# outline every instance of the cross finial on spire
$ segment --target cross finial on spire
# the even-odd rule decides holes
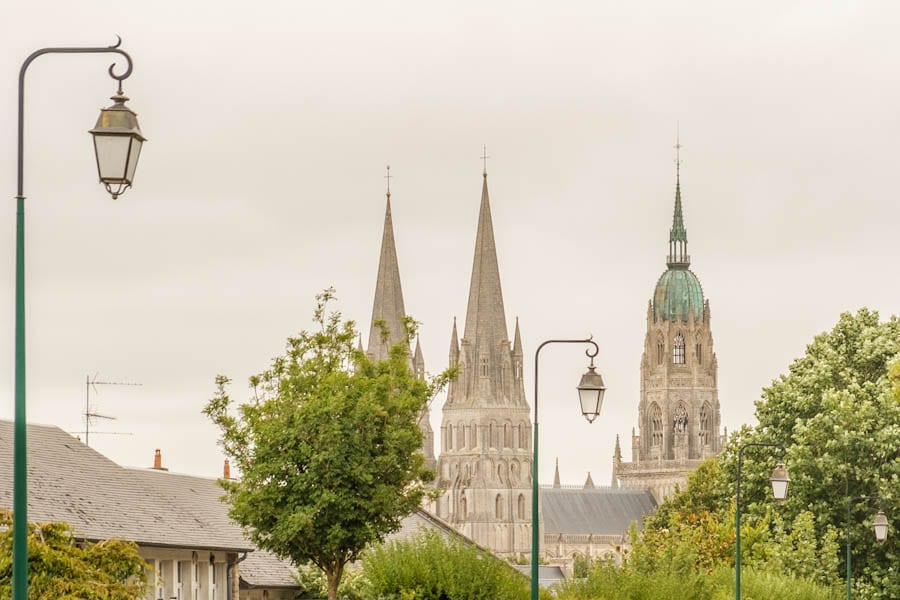
[[[483,176],[487,176],[486,165],[486,160],[491,157],[490,156],[486,154],[486,145],[483,145],[483,152],[481,157],[480,157],[483,161]]]
[[[676,122],[676,144],[674,147],[676,151],[676,160],[675,158],[676,166],[676,175],[680,180],[680,167],[681,163],[680,156],[680,149],[683,147],[680,143],[680,129],[679,124],[680,123]]]
[[[386,175],[384,176],[387,181],[386,192],[388,198],[390,198],[391,193],[390,190],[390,179],[394,177],[390,174],[390,165],[386,165]]]

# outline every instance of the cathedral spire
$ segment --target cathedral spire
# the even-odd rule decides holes
[[[554,488],[561,488],[560,476],[559,472],[558,457],[556,460],[554,476],[553,485]]]
[[[680,143],[680,138],[677,136],[675,148],[676,150],[676,180],[675,203],[672,226],[670,230],[669,247],[669,254],[667,258],[667,266],[670,268],[688,268],[690,265],[690,258],[687,252],[687,235],[684,225],[682,203],[680,185],[680,150],[682,146]]]
[[[519,357],[523,357],[523,350],[518,317],[516,317],[515,331],[514,335],[513,352],[513,356]]]
[[[382,243],[377,276],[374,301],[367,353],[371,359],[377,361],[386,359],[392,346],[407,339],[404,321],[406,314],[403,299],[397,255],[395,244],[391,210],[391,194],[388,186]],[[385,338],[381,325],[388,331]],[[386,178],[390,177],[389,166]]]
[[[471,279],[465,326],[463,337],[475,346],[496,347],[499,342],[508,340],[505,315],[491,214],[487,181],[487,174],[484,173],[482,193]]]
[[[454,317],[452,330],[450,348],[450,352],[449,357],[451,366],[458,362],[459,354],[460,351],[459,346],[458,335],[457,330],[456,317]]]

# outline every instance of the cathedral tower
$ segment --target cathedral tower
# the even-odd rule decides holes
[[[387,359],[391,347],[402,342],[408,346],[408,340],[404,321],[407,316],[404,305],[392,220],[390,187],[388,186],[383,234],[368,343],[367,354],[371,360],[378,361]],[[434,435],[430,423],[429,411],[426,406],[418,421],[423,434],[423,453],[426,465],[430,469],[434,469],[436,465],[434,453]],[[424,378],[424,359],[420,344],[417,338],[415,351],[410,357],[410,366],[418,378]]]
[[[690,269],[690,257],[687,251],[687,236],[683,218],[679,161],[676,176],[675,205],[668,246],[667,268],[658,281],[648,306],[645,345],[641,361],[641,384],[638,410],[639,434],[632,433],[632,463],[623,463],[618,445],[613,461],[613,483],[623,487],[650,489],[657,501],[661,502],[674,491],[675,485],[684,488],[688,473],[706,458],[719,453],[724,443],[720,435],[720,410],[717,387],[717,362],[710,325],[710,309],[698,278]]]
[[[465,326],[461,341],[454,320],[450,348],[450,364],[458,366],[458,378],[450,384],[443,412],[437,485],[442,493],[436,504],[437,515],[477,542],[499,554],[525,553],[530,550],[531,490],[531,431],[530,410],[524,393],[522,341],[517,320],[513,343],[509,340],[492,224],[486,174],[485,170]]]

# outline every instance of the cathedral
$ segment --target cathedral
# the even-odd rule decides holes
[[[541,553],[550,564],[569,565],[575,555],[618,559],[627,541],[625,533],[632,521],[642,522],[704,458],[720,452],[723,441],[718,433],[720,421],[709,305],[690,266],[682,210],[679,169],[676,174],[675,208],[666,270],[660,278],[648,308],[645,347],[641,363],[641,389],[638,407],[640,435],[632,435],[632,462],[624,462],[617,436],[611,487],[596,487],[589,474],[584,485],[560,485],[558,470],[553,485],[540,488]],[[449,364],[458,368],[458,377],[450,383],[442,415],[439,455],[435,459],[434,438],[427,408],[420,417],[425,461],[435,470],[438,496],[428,509],[468,538],[502,556],[525,556],[531,551],[532,417],[524,386],[524,354],[518,318],[511,341],[503,301],[486,171],[482,175],[482,187],[467,308],[461,336],[454,317],[450,337]],[[367,353],[373,360],[383,359],[392,345],[406,340],[404,323],[405,313],[388,190],[381,250]],[[422,349],[416,339],[416,350],[409,352],[411,369],[421,378],[425,371]]]
[[[640,434],[632,433],[632,462],[623,462],[618,436],[613,459],[613,485],[628,488],[649,489],[659,504],[673,493],[676,487],[684,488],[688,474],[704,460],[719,453],[724,445],[724,436],[720,436],[720,410],[717,387],[717,360],[713,348],[709,301],[705,299],[700,281],[690,269],[690,256],[687,250],[687,235],[683,218],[679,164],[676,173],[675,207],[668,245],[667,267],[658,280],[647,310],[647,327],[640,369],[641,379],[638,418]]]

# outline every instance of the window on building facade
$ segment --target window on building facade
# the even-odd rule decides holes
[[[695,349],[696,360],[698,365],[703,363],[702,362],[702,345],[699,343],[697,343]]]
[[[700,444],[705,446],[710,443],[711,438],[710,421],[710,408],[708,404],[704,403],[700,410],[699,419],[699,436]]]
[[[663,439],[663,425],[661,408],[655,402],[651,405],[650,414],[651,446],[661,446]]]
[[[465,497],[462,497],[459,502],[459,517],[461,520],[465,520],[467,516],[467,502]]]
[[[453,428],[452,424],[449,424],[446,429],[447,437],[446,443],[446,447],[449,451],[453,449]]]
[[[497,519],[503,519],[503,505],[502,498],[500,494],[498,494],[495,499],[495,513]]]
[[[523,494],[518,495],[518,503],[517,501],[518,509],[518,518],[524,521],[525,517],[525,498]]]
[[[685,364],[685,343],[683,335],[679,332],[675,338],[673,354],[673,364]]]
[[[664,349],[664,345],[660,339],[657,344],[657,364],[662,366],[663,362],[665,353]]]
[[[488,368],[489,364],[487,355],[482,355],[480,361],[481,377],[488,377]]]

